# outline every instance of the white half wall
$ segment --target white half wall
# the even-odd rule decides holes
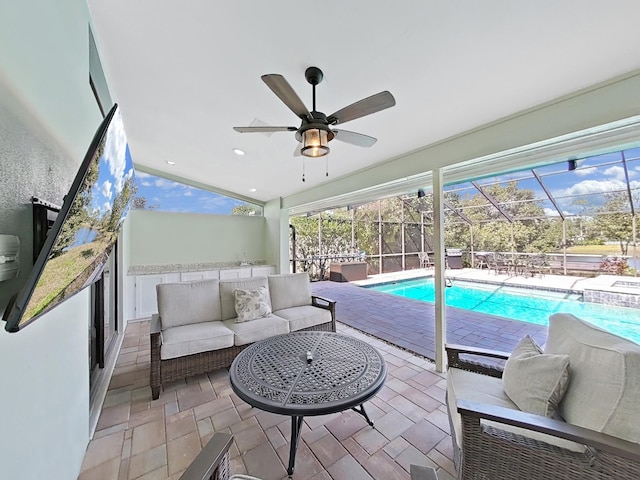
[[[265,260],[265,217],[196,214],[165,212],[149,210],[132,210],[129,214],[127,221],[130,228],[129,238],[130,244],[129,261],[131,265],[157,265],[211,262],[240,262],[245,254],[247,261]]]
[[[266,262],[276,266],[277,273],[289,273],[291,269],[289,259],[290,255],[289,250],[289,218],[288,211],[281,209],[281,199],[276,199],[265,204],[264,209],[264,213],[266,221],[265,228]]]

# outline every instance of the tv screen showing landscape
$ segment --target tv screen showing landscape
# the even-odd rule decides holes
[[[14,332],[28,324],[63,301],[99,279],[123,221],[135,196],[136,186],[134,170],[121,116],[118,108],[115,104],[99,127],[90,146],[57,218],[49,233],[28,280],[8,312],[6,330]]]

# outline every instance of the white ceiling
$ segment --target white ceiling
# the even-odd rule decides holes
[[[372,1],[246,1],[88,0],[95,34],[113,99],[120,105],[135,164],[263,201],[285,197],[332,180],[626,72],[640,68],[640,36],[637,32],[640,4],[637,0],[530,0],[461,0],[454,2],[420,0],[388,2]],[[311,87],[304,78],[305,69],[312,65],[322,68],[326,78],[317,88],[317,109],[327,114],[368,96],[388,89],[395,97],[397,106],[345,124],[343,128],[379,138],[371,149],[336,141],[330,142],[329,177],[325,177],[325,159],[306,159],[306,182],[302,184],[302,157],[292,156],[296,143],[293,132],[237,134],[231,127],[249,125],[256,120],[271,125],[299,126],[299,121],[259,78],[266,73],[281,73],[311,110]],[[241,158],[231,151],[237,147],[247,152]]]

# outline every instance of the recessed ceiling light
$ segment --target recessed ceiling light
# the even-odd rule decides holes
[[[252,188],[248,191],[252,192],[256,192],[258,190],[256,188]]]
[[[245,152],[242,150],[234,147],[233,152],[236,154],[240,156],[245,155]]]
[[[176,164],[174,161],[167,161],[165,162],[169,165],[173,165],[172,166]]]

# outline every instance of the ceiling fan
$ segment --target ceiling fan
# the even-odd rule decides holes
[[[261,77],[266,84],[280,99],[301,121],[301,126],[258,126],[234,127],[235,131],[242,133],[257,132],[274,132],[285,131],[296,132],[295,136],[300,144],[294,154],[301,154],[308,157],[319,157],[327,155],[330,150],[327,143],[335,138],[344,142],[363,147],[369,147],[376,143],[376,138],[355,132],[339,129],[334,129],[330,127],[340,124],[395,106],[395,99],[390,92],[384,91],[361,100],[343,108],[328,116],[321,112],[316,110],[316,87],[323,79],[323,73],[318,67],[308,67],[305,72],[305,77],[308,83],[312,85],[313,99],[313,108],[310,112],[284,77],[278,74],[268,74]]]

